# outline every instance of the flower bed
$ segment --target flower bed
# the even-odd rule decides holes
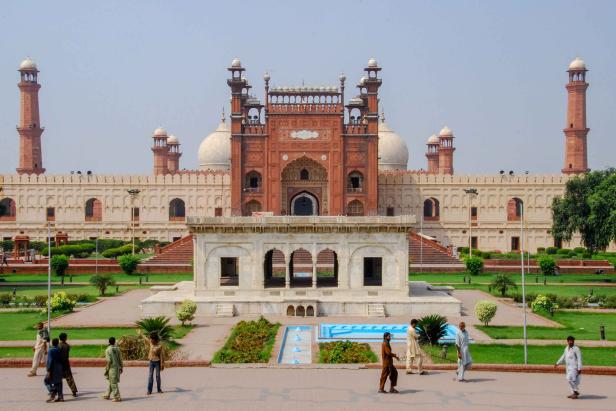
[[[338,364],[361,363],[373,363],[378,361],[377,357],[370,348],[369,344],[347,341],[336,341],[332,342],[319,343],[319,362],[327,364]]]
[[[214,363],[267,363],[270,359],[277,332],[280,326],[280,323],[272,323],[262,317],[256,321],[240,321],[233,329],[230,336],[223,347],[216,353],[212,361]]]

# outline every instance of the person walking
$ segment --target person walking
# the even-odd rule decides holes
[[[53,402],[64,402],[62,381],[63,377],[63,371],[61,353],[59,347],[58,349],[59,341],[57,337],[52,340],[52,347],[48,353],[46,365],[47,374],[45,378],[45,382],[50,388],[50,397],[46,402],[50,403]]]
[[[151,395],[153,387],[154,372],[156,375],[157,393],[163,393],[161,386],[161,379],[160,372],[164,370],[164,354],[163,345],[160,341],[158,334],[154,331],[149,338],[145,335],[141,334],[149,345],[148,359],[149,361],[149,372],[147,388],[147,395]]]
[[[77,397],[78,396],[76,384],[73,377],[72,372],[70,365],[70,345],[66,342],[67,338],[67,333],[60,333],[59,336],[60,343],[59,344],[59,348],[61,355],[62,364],[63,370],[63,378],[66,378],[67,384],[71,390],[73,397]]]
[[[469,347],[469,337],[465,327],[465,322],[460,322],[458,331],[455,338],[455,343],[457,351],[458,360],[457,379],[460,382],[466,382],[464,377],[467,370],[471,368],[472,362],[472,358],[470,354]]]
[[[391,344],[390,346],[391,334],[388,332],[384,332],[381,354],[382,356],[382,371],[380,379],[379,393],[386,393],[385,388],[384,390],[388,376],[390,380],[390,393],[399,393],[396,389],[398,373],[393,362],[393,358],[399,359],[397,355],[391,351]]]
[[[45,355],[47,355],[49,339],[49,333],[47,329],[41,321],[37,325],[37,331],[35,344],[33,348],[34,356],[33,355],[32,367],[30,371],[27,375],[30,377],[36,376],[38,367],[39,367],[40,363],[44,361]]]
[[[407,335],[407,342],[406,365],[406,374],[412,374],[412,368],[414,363],[416,364],[418,375],[423,375],[422,363],[421,350],[418,343],[418,337],[416,329],[418,323],[418,319],[412,319],[408,328]]]
[[[566,378],[570,386],[572,393],[567,397],[571,399],[579,399],[579,385],[581,380],[582,368],[582,356],[579,347],[575,345],[575,338],[572,336],[567,336],[567,345],[564,350],[563,354],[559,359],[554,366],[555,367],[561,364],[565,363],[566,369]]]
[[[118,385],[120,381],[120,376],[123,372],[123,365],[120,350],[115,344],[116,342],[115,337],[109,337],[109,344],[105,351],[106,365],[104,376],[108,379],[108,387],[106,392],[102,397],[107,400],[113,397],[113,402],[120,402],[121,398]]]

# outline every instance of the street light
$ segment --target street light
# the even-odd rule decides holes
[[[51,222],[48,221],[47,224],[48,248],[48,288],[47,311],[47,320],[48,318],[47,325],[50,338],[51,336]]]
[[[519,199],[520,211],[520,243],[521,265],[522,291],[523,319],[524,360],[524,364],[527,364],[528,359],[527,338],[527,314],[525,292],[525,280],[524,257],[524,235],[523,231],[524,223],[524,203]]]
[[[142,191],[138,189],[128,189],[127,192],[131,197],[131,216],[132,238],[132,253],[134,256],[135,252],[135,211],[134,202],[137,195]]]
[[[475,188],[464,189],[464,193],[468,194],[469,202],[469,257],[472,257],[472,196],[474,195],[478,195],[478,190]]]

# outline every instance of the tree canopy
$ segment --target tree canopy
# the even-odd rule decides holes
[[[552,213],[553,218],[552,233],[555,239],[569,241],[576,232],[580,232],[582,244],[593,252],[606,249],[612,241],[616,241],[616,168],[609,168],[605,170],[593,171],[583,175],[574,177],[567,182],[564,196],[553,198]]]

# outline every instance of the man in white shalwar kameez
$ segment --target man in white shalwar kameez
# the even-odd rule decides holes
[[[419,320],[412,319],[408,328],[407,335],[407,342],[406,365],[406,374],[412,374],[412,368],[414,362],[416,366],[418,374],[423,375],[421,351],[418,341],[418,336],[416,330],[416,328]]]
[[[572,394],[567,397],[576,400],[579,396],[579,385],[581,380],[582,366],[582,357],[580,349],[574,343],[575,339],[572,335],[567,338],[567,347],[565,347],[563,354],[557,362],[555,366],[565,363],[566,369],[566,378],[570,386]]]
[[[471,368],[472,362],[472,358],[469,351],[469,338],[468,333],[465,328],[465,322],[460,322],[459,326],[459,330],[456,335],[455,339],[455,343],[457,351],[458,361],[457,380],[461,382],[465,382],[464,376],[466,371]]]

